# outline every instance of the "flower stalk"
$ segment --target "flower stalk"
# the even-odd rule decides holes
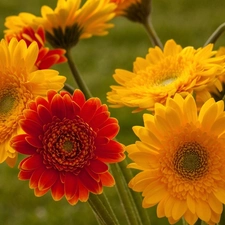
[[[98,217],[102,225],[119,225],[118,221],[113,217],[113,214],[112,214],[108,211],[106,207],[99,197],[100,196],[98,196],[94,194],[90,194],[88,201],[92,209]]]
[[[67,62],[72,73],[73,77],[75,80],[78,86],[82,91],[85,95],[86,98],[88,98],[92,97],[92,95],[89,89],[83,79],[80,75],[77,69],[73,60],[72,61],[71,49],[67,49],[66,52],[65,56],[66,56],[68,61]]]
[[[163,46],[160,40],[160,39],[157,34],[151,21],[151,20],[150,16],[148,16],[145,21],[146,22],[143,22],[144,27],[152,43],[153,47],[157,46],[161,48],[162,50],[163,48]]]
[[[215,44],[215,43],[218,39],[225,31],[225,23],[222,23],[212,34],[205,43],[204,46],[205,46],[211,43]]]

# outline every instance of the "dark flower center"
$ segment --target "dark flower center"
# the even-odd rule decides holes
[[[12,110],[16,107],[18,103],[17,90],[14,90],[16,89],[12,87],[8,87],[6,88],[1,90],[0,93],[0,115],[2,119],[6,116],[8,117],[10,115]]]
[[[42,140],[43,142],[43,149],[40,150],[40,152],[43,156],[43,162],[47,168],[54,168],[60,171],[72,172],[78,174],[83,167],[88,164],[90,160],[94,157],[95,144],[95,140],[96,134],[89,125],[82,120],[78,115],[74,120],[64,118],[62,121],[58,118],[54,117],[51,123],[47,124],[44,128],[45,132]]]
[[[173,163],[175,171],[182,177],[189,180],[194,180],[194,179],[202,177],[208,170],[208,155],[206,149],[202,146],[196,142],[187,142],[178,147],[173,159]]]

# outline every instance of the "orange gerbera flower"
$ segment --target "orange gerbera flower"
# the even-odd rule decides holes
[[[5,32],[5,38],[8,42],[14,37],[18,40],[24,39],[28,47],[33,41],[36,41],[38,45],[39,49],[39,53],[38,57],[36,61],[36,66],[40,69],[45,69],[49,68],[55,64],[57,64],[62,63],[67,61],[66,57],[64,56],[66,52],[65,50],[60,48],[52,50],[45,46],[46,41],[44,28],[42,26],[38,26],[35,24],[33,22],[36,17],[33,15],[29,13],[21,13],[17,16],[11,16],[6,18],[5,26],[8,28]]]
[[[198,115],[196,103],[191,93],[184,98],[177,93],[174,98],[168,98],[165,107],[157,102],[155,106],[155,115],[143,114],[144,126],[137,126],[133,127],[135,134],[139,137],[140,141],[126,147],[130,157],[134,162],[129,165],[129,168],[134,168],[142,171],[130,181],[129,186],[135,191],[142,192],[143,200],[143,207],[146,208],[157,205],[157,217],[167,217],[171,225],[174,224],[183,217],[189,225],[194,225],[198,218],[210,225],[218,224],[223,208],[225,201],[225,122],[224,101],[215,102],[213,98],[208,99],[201,108]]]
[[[29,185],[34,191],[36,196],[42,196],[51,189],[53,200],[60,200],[64,195],[69,203],[73,205],[79,201],[87,201],[90,192],[97,194],[101,193],[104,186],[110,186],[114,185],[114,180],[108,169],[107,163],[115,163],[124,159],[123,146],[119,143],[113,140],[118,132],[119,128],[117,120],[109,116],[109,113],[106,105],[102,105],[98,98],[91,98],[86,101],[82,91],[76,90],[72,96],[66,92],[62,92],[58,94],[54,91],[48,91],[47,100],[40,97],[36,99],[24,113],[24,119],[21,120],[21,126],[25,133],[14,137],[11,142],[12,147],[18,152],[29,156],[22,161],[19,166],[20,170],[19,179],[24,180],[31,180]]]
[[[50,44],[55,47],[62,47],[66,49],[70,48],[75,45],[76,45],[79,40],[85,38],[89,38],[95,35],[100,36],[108,34],[107,29],[113,27],[113,24],[108,23],[115,15],[114,11],[116,6],[115,4],[110,2],[110,0],[87,0],[81,7],[81,0],[58,0],[55,10],[47,6],[43,6],[41,10],[42,17],[39,17],[35,20],[37,24],[43,25],[46,32],[46,37]]]
[[[137,111],[143,109],[154,110],[155,103],[160,103],[165,104],[168,97],[173,97],[177,92],[184,96],[190,93],[196,93],[200,102],[204,102],[211,97],[207,88],[212,85],[217,81],[217,76],[225,74],[225,64],[223,56],[215,56],[216,52],[212,50],[214,45],[210,44],[202,48],[195,49],[191,46],[183,48],[173,40],[168,40],[165,45],[163,50],[158,47],[150,48],[148,53],[145,58],[138,57],[134,63],[133,70],[132,72],[120,69],[117,69],[113,77],[119,85],[112,85],[111,87],[112,91],[107,93],[108,102],[112,103],[112,107],[120,107],[125,106],[138,108]]]

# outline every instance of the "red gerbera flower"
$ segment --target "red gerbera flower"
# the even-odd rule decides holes
[[[73,205],[79,201],[88,201],[89,192],[97,194],[101,193],[104,186],[110,186],[114,185],[114,179],[108,170],[107,163],[115,163],[124,159],[123,146],[118,142],[112,139],[117,135],[119,128],[117,120],[111,117],[105,104],[101,104],[100,98],[93,98],[86,100],[81,91],[75,90],[73,96],[66,92],[61,92],[49,91],[46,99],[38,97],[35,102],[30,103],[29,108],[24,113],[24,119],[22,119],[20,124],[25,133],[14,137],[11,142],[11,146],[18,152],[29,156],[20,162],[19,167],[20,170],[19,175],[19,180],[30,180],[29,185],[34,191],[36,196],[41,196],[51,190],[52,196],[54,200],[60,200],[64,195],[68,202]]]
[[[27,46],[28,46],[34,41],[36,41],[38,45],[39,49],[39,54],[37,60],[35,64],[38,68],[39,69],[47,69],[56,64],[63,63],[67,61],[67,59],[65,56],[66,50],[61,48],[49,49],[49,48],[45,46],[46,41],[44,27],[40,26],[36,29],[33,28],[29,26],[27,26],[22,28],[20,32],[16,33],[10,33],[5,35],[5,39],[9,42],[14,36],[18,41],[22,39],[26,42]]]

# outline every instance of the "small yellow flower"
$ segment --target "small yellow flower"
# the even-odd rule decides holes
[[[113,24],[106,23],[112,19],[115,15],[114,11],[116,6],[114,3],[110,3],[110,0],[87,0],[81,7],[81,0],[58,0],[56,8],[54,10],[47,6],[43,6],[41,10],[42,17],[37,18],[36,23],[43,25],[46,31],[46,37],[49,42],[55,47],[62,47],[66,49],[76,45],[79,40],[84,38],[88,38],[94,35],[98,35],[99,36],[108,34],[107,29],[113,27]]]
[[[157,205],[157,217],[167,217],[171,225],[174,224],[183,217],[190,225],[194,225],[198,218],[211,225],[215,224],[219,222],[225,200],[225,118],[224,105],[223,101],[216,102],[211,98],[205,102],[198,115],[195,101],[191,93],[184,98],[177,93],[174,98],[168,98],[165,106],[161,104],[157,103],[155,107],[155,115],[144,114],[144,127],[138,126],[133,127],[134,133],[139,137],[140,141],[126,147],[130,159],[134,161],[127,167],[142,170],[129,182],[129,187],[138,192],[142,192],[143,200],[143,207],[146,208]]]
[[[216,81],[216,77],[225,73],[224,66],[224,57],[214,57],[217,51],[212,51],[213,45],[210,44],[203,48],[195,49],[192,47],[187,47],[183,48],[172,40],[168,40],[165,45],[164,50],[162,50],[158,47],[150,48],[148,53],[145,59],[138,57],[134,63],[133,72],[120,69],[115,70],[116,74],[113,76],[115,80],[119,85],[115,85],[111,86],[112,91],[107,93],[108,102],[112,103],[111,107],[123,107],[121,106],[135,107],[139,110],[146,109],[153,110],[156,102],[165,104],[167,98],[173,96],[177,93],[180,93],[184,96],[190,93],[198,94],[198,97],[202,102],[211,97],[206,87],[211,85]]]
[[[11,137],[21,132],[18,122],[23,111],[29,102],[39,95],[46,96],[48,90],[51,89],[58,91],[62,88],[66,79],[64,76],[59,76],[57,71],[53,70],[37,70],[35,64],[39,50],[36,42],[34,42],[27,47],[26,43],[22,40],[18,42],[15,38],[12,38],[8,44],[5,40],[1,40],[0,45],[0,77],[1,75],[0,84],[0,163],[6,161],[10,166],[14,166],[17,154],[13,148],[9,144]]]

